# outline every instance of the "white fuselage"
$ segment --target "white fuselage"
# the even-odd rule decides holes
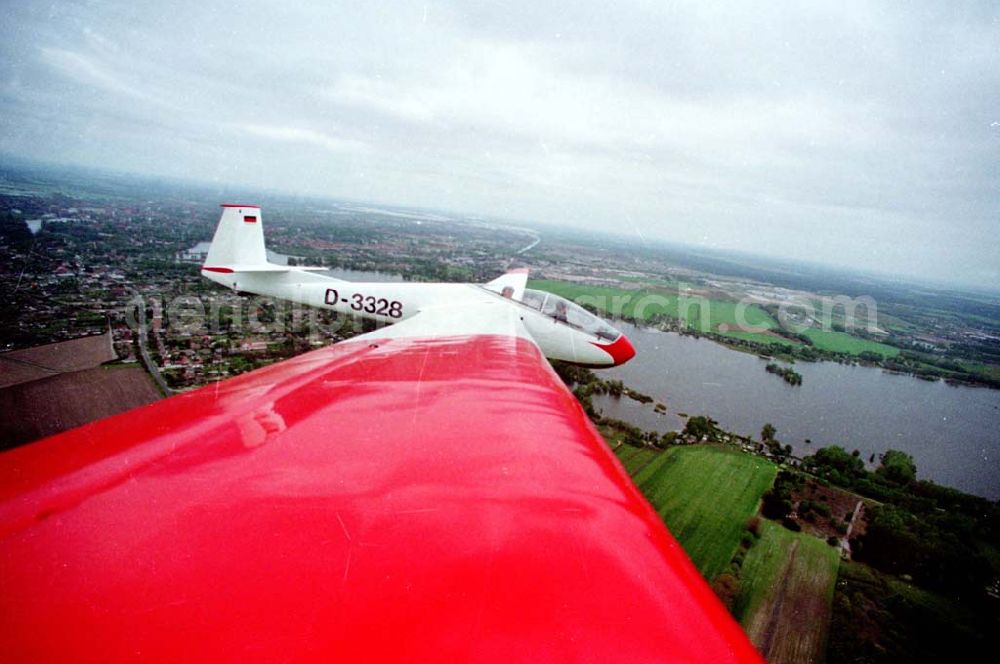
[[[244,272],[224,273],[202,270],[203,276],[234,290],[259,294],[288,300],[345,314],[358,316],[389,324],[403,321],[426,309],[442,306],[457,307],[467,304],[473,312],[474,306],[485,302],[502,303],[515,309],[529,334],[546,357],[591,366],[612,366],[618,362],[606,349],[610,340],[598,338],[584,331],[562,323],[537,310],[475,284],[455,283],[383,282],[349,282],[310,272],[291,271],[275,273],[263,272]]]

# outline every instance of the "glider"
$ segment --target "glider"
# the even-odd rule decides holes
[[[759,657],[544,358],[552,357],[601,366],[627,361],[634,351],[622,335],[581,309],[564,321],[525,288],[525,273],[510,274],[486,285],[348,284],[285,266],[269,266],[264,259],[260,211],[252,206],[227,206],[202,273],[238,291],[262,292],[323,306],[393,319],[394,325],[0,454],[0,648],[5,660],[110,661],[137,658],[171,661],[761,662]]]
[[[546,357],[596,367],[623,364],[635,355],[634,348],[625,336],[602,320],[571,301],[553,294],[526,288],[527,269],[514,270],[485,285],[450,283],[362,283],[350,282],[315,273],[324,268],[301,268],[272,264],[267,261],[260,209],[256,206],[223,204],[223,213],[202,269],[202,276],[237,291],[260,294],[371,319],[384,324],[411,323],[405,329],[434,333],[476,333],[479,325],[503,320],[523,335],[530,337]],[[396,329],[394,337],[404,333]]]

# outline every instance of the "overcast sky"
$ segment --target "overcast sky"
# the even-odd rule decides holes
[[[656,238],[979,285],[1000,284],[1000,2],[778,2],[548,2],[296,2],[280,9],[274,2],[80,2],[6,2],[0,29],[0,152],[20,157],[403,205],[413,205],[620,231],[640,242]]]

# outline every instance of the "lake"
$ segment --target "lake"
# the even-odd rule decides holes
[[[635,359],[621,367],[598,371],[600,378],[615,378],[667,405],[668,414],[660,415],[628,398],[594,397],[594,404],[607,415],[631,422],[643,428],[663,432],[684,426],[677,413],[712,416],[725,429],[757,438],[765,422],[775,425],[780,442],[791,445],[797,456],[804,456],[825,445],[840,444],[848,450],[859,449],[865,461],[893,447],[913,455],[920,477],[993,499],[1000,499],[1000,390],[930,382],[869,367],[851,366],[828,362],[794,364],[803,379],[802,386],[790,386],[778,376],[765,372],[766,360],[703,339],[620,324],[638,352]]]

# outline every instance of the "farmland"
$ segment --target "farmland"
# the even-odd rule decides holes
[[[605,315],[625,317],[640,322],[649,322],[660,316],[681,322],[684,326],[706,333],[715,333],[731,338],[766,344],[777,342],[797,348],[804,346],[800,341],[780,336],[777,332],[782,327],[769,312],[757,304],[742,305],[732,300],[684,293],[676,287],[664,288],[649,287],[625,288],[590,285],[551,280],[531,280],[530,285],[562,296],[581,304],[591,306]],[[868,351],[889,359],[895,357],[900,353],[898,348],[837,330],[808,327],[801,332],[816,350],[855,355]]]
[[[761,521],[760,538],[749,550],[742,565],[740,591],[733,608],[733,613],[741,622],[753,642],[768,661],[773,663],[821,661],[824,652],[834,590],[839,562],[839,549],[813,536],[792,532],[770,521]]]
[[[747,533],[747,522],[757,511],[759,498],[774,482],[777,467],[765,460],[726,448],[709,445],[679,446],[662,451],[620,444],[615,453],[706,579],[723,578],[734,573],[740,577],[731,609],[761,653],[772,663],[822,661],[825,652],[834,586],[839,563],[839,549],[812,535],[795,533],[774,522],[761,519],[755,529],[756,539]]]
[[[620,460],[623,464],[630,475],[633,475],[659,456],[658,452],[649,448],[641,448],[628,445],[622,445],[617,451]]]
[[[840,548],[827,543],[828,528],[818,527],[824,522],[806,518],[789,526],[756,516],[759,495],[774,484],[777,468],[769,461],[729,448],[705,444],[670,446],[666,450],[619,444],[615,453],[697,567],[742,626],[761,654],[770,662],[942,661],[952,652],[960,659],[972,659],[987,647],[998,623],[993,600],[986,597],[957,597],[915,586],[908,575],[893,576],[857,562],[840,562]],[[832,507],[835,520],[842,522],[855,496],[837,502],[830,497],[830,488],[807,483],[797,502],[804,496]],[[605,422],[601,429],[611,441],[613,433]]]
[[[900,353],[899,349],[888,345],[852,336],[843,332],[810,328],[803,331],[804,335],[808,337],[817,349],[840,353],[857,354],[867,351],[878,353],[884,357],[895,357]]]
[[[0,450],[52,434],[155,401],[161,396],[147,374],[138,366],[121,367],[112,365],[57,374],[49,377],[23,383],[0,390],[0,411],[11,415],[0,421]]]
[[[674,447],[639,465],[624,444],[616,451],[626,466],[639,471],[632,477],[637,485],[664,520],[671,532],[684,548],[696,566],[707,579],[711,579],[728,564],[739,544],[746,522],[756,512],[760,495],[771,486],[776,473],[776,467],[766,460],[715,446]]]
[[[678,288],[646,288],[632,289],[587,285],[551,280],[532,280],[529,286],[557,294],[582,304],[591,306],[608,315],[622,316],[644,322],[660,315],[679,320],[704,332],[724,330],[728,328],[751,327],[769,329],[777,328],[777,323],[763,308],[752,304],[741,308],[737,302],[679,293]]]

